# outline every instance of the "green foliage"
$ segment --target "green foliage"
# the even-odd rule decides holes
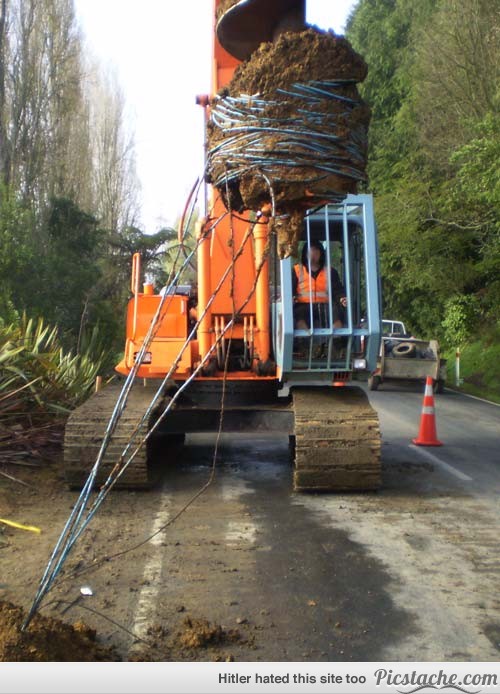
[[[463,380],[459,390],[500,403],[500,324],[484,327],[481,337],[472,337],[469,342],[460,348],[460,375]],[[455,380],[455,346],[443,354],[447,359],[447,383],[453,387]]]
[[[35,320],[29,319],[24,315],[18,323],[0,325],[0,418],[39,417],[64,413],[86,398],[92,389],[97,375],[102,372],[106,359],[106,353],[98,350],[99,336],[96,331],[78,355],[65,350],[61,345],[56,327],[49,326],[41,319]]]
[[[64,198],[51,199],[48,211],[45,232],[47,240],[47,250],[39,275],[45,289],[41,294],[37,314],[58,325],[62,335],[77,336],[80,328],[81,317],[88,299],[92,294],[99,279],[98,259],[102,253],[103,239],[95,218],[79,209],[72,201]]]
[[[451,342],[473,340],[497,320],[500,307],[500,93],[500,16],[498,0],[451,0],[435,4],[434,0],[360,0],[350,19],[346,35],[365,58],[370,70],[361,92],[372,108],[369,160],[370,189],[374,192],[380,243],[384,311],[387,316],[404,319],[414,333]]]
[[[459,346],[464,344],[470,336],[474,334],[478,322],[479,310],[478,298],[473,295],[458,295],[448,299],[445,303],[444,310],[443,326],[446,343],[451,346]]]
[[[368,76],[361,87],[361,93],[372,109],[372,117],[369,142],[369,171],[372,191],[379,193],[389,189],[401,173],[412,170],[416,136],[413,118],[411,97],[412,87],[411,73],[415,58],[415,46],[421,25],[433,14],[434,0],[420,0],[417,4],[411,0],[360,0],[349,20],[346,33],[354,48],[362,54],[368,65]]]
[[[109,335],[99,322],[90,328],[83,329],[81,333],[75,350],[77,355],[81,356],[85,356],[86,359],[99,365],[99,374],[104,375],[113,373],[115,365],[120,361],[123,350],[123,345],[121,340],[117,351],[110,350],[110,342]]]
[[[436,176],[454,177],[455,172],[450,163],[450,155],[473,138],[476,126],[489,113],[498,112],[500,88],[500,34],[499,29],[500,5],[498,0],[449,0],[437,4],[431,20],[421,29],[412,76],[412,98],[419,149]]]
[[[18,202],[10,190],[5,187],[0,187],[0,194],[0,316],[9,321],[15,320],[17,315],[16,287],[21,284],[33,266],[36,255],[35,250],[30,242],[30,232],[34,225],[34,217],[32,212]]]
[[[85,334],[91,334],[98,324],[100,339],[115,361],[123,348],[125,307],[129,296],[131,261],[133,252],[141,252],[145,274],[159,275],[166,244],[176,235],[172,229],[164,229],[154,235],[147,235],[136,228],[127,228],[120,235],[116,232],[108,233],[101,229],[96,218],[82,210],[71,199],[54,197],[42,215],[37,216],[17,202],[13,193],[5,191],[0,203],[0,241],[3,252],[0,256],[0,317],[7,323],[15,321],[24,312],[36,318],[42,317],[57,328],[58,338],[67,350],[74,351],[78,349]]]
[[[477,219],[485,225],[492,225],[496,230],[500,230],[500,220],[498,216],[500,205],[500,112],[494,113],[489,113],[480,121],[473,126],[473,138],[453,152],[450,159],[452,163],[458,166],[456,177],[456,194],[460,201],[468,207]]]
[[[44,317],[51,322],[58,325],[60,334],[75,339],[78,334],[85,298],[95,285],[98,278],[96,263],[100,253],[99,234],[96,220],[83,212],[71,201],[66,199],[53,199],[43,218],[36,218],[34,214],[16,202],[14,193],[2,196],[0,208],[0,234],[3,252],[0,261],[0,272],[3,300],[0,306],[0,316],[7,320],[13,320],[17,312],[25,311],[34,316]]]
[[[96,63],[87,59],[72,0],[9,0],[3,3],[0,26],[0,325],[18,325],[24,312],[36,320],[43,318],[55,328],[54,337],[66,355],[85,352],[84,342],[98,327],[100,344],[110,356],[123,348],[124,317],[129,288],[131,255],[135,250],[144,251],[144,266],[149,269],[159,255],[158,247],[164,240],[161,234],[149,237],[137,228],[128,228],[136,217],[138,184],[135,169],[134,138],[127,128],[124,97],[116,80],[107,78]],[[70,373],[68,360],[60,366]]]
[[[122,232],[110,235],[109,240],[110,244],[117,252],[127,265],[130,265],[133,253],[141,253],[141,260],[144,271],[153,274],[161,265],[161,261],[165,253],[165,246],[173,241],[177,236],[176,231],[171,228],[164,228],[153,234],[146,234],[136,227],[127,227]]]
[[[165,245],[165,254],[163,260],[163,265],[162,272],[158,277],[160,287],[166,285],[171,282],[188,256],[196,246],[196,237],[195,230],[199,215],[198,209],[194,208],[184,221],[183,236],[181,245],[178,240],[178,235],[176,231]],[[197,281],[196,260],[196,254],[194,254],[191,260],[184,269],[180,278],[180,284],[187,284],[196,285]],[[180,217],[174,225],[177,230],[181,222]]]

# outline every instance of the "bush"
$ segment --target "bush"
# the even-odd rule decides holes
[[[96,353],[95,346],[99,336],[95,333],[85,349],[78,354],[66,351],[62,348],[57,332],[57,328],[46,325],[42,319],[35,321],[24,316],[16,323],[0,324],[0,419],[9,418],[42,418],[68,412],[86,398],[93,388],[97,374],[101,372],[107,356],[105,352]]]
[[[445,341],[450,347],[463,345],[473,333],[478,321],[479,313],[479,301],[475,295],[458,295],[448,299],[445,303],[445,315],[442,323],[444,330]]]

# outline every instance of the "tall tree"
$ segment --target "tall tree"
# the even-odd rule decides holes
[[[419,135],[419,143],[427,160],[441,171],[450,171],[453,167],[449,155],[473,135],[475,124],[488,114],[497,111],[500,107],[500,0],[448,0],[438,7],[431,22],[420,31],[414,77],[415,109]]]
[[[496,321],[500,304],[500,246],[498,242],[500,225],[499,180],[500,86],[500,0],[423,0],[417,4],[410,0],[360,0],[349,23],[348,36],[367,61],[370,70],[362,92],[372,107],[373,118],[370,139],[370,187],[374,191],[380,238],[383,292],[387,309],[405,318],[416,332],[445,334],[441,319],[447,324],[457,306],[469,305]]]
[[[361,88],[362,97],[367,100],[372,110],[372,118],[369,135],[369,172],[372,190],[379,192],[386,189],[393,177],[399,177],[404,166],[411,168],[415,139],[415,133],[411,110],[412,72],[416,54],[419,28],[429,22],[435,8],[435,0],[419,0],[418,4],[412,0],[361,0],[348,20],[346,32],[355,49],[362,54],[368,65],[368,75]]]
[[[12,4],[12,18],[9,95],[11,146],[11,181],[20,194],[40,209],[55,191],[55,176],[59,176],[60,160],[56,175],[54,164],[62,138],[61,132],[73,114],[75,99],[72,90],[78,83],[78,66],[71,63],[75,50],[75,38],[70,31],[73,23],[71,0],[45,0],[41,3],[34,0],[14,0]]]
[[[139,186],[135,166],[135,149],[134,140],[126,121],[126,110],[124,96],[115,75],[111,73],[104,75],[100,72],[91,93],[91,117],[93,125],[93,146],[95,166],[95,196],[98,215],[103,226],[110,231],[117,232],[137,224],[138,204],[137,196]]]
[[[6,106],[6,78],[8,66],[8,49],[7,47],[8,35],[7,14],[8,4],[7,0],[0,0],[0,184],[4,190],[9,182],[10,163],[9,158],[8,135],[8,114]]]

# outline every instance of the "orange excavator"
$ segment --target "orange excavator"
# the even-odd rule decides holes
[[[127,310],[125,352],[116,370],[125,377],[123,382],[104,387],[73,412],[67,424],[65,438],[65,476],[70,487],[83,486],[97,459],[101,462],[94,481],[99,485],[118,469],[117,487],[144,488],[153,484],[162,463],[168,464],[168,451],[182,443],[187,433],[218,431],[222,403],[224,409],[223,432],[289,435],[292,442],[295,490],[372,490],[380,485],[380,437],[377,417],[361,388],[351,384],[356,379],[366,379],[376,366],[380,340],[380,288],[376,232],[371,195],[349,194],[324,200],[304,211],[298,244],[311,278],[311,247],[321,247],[325,273],[321,320],[316,320],[314,299],[305,304],[306,323],[296,321],[297,291],[293,267],[300,265],[300,257],[280,257],[275,236],[288,218],[276,216],[270,180],[270,202],[255,209],[232,211],[227,198],[214,186],[206,187],[206,216],[197,225],[195,250],[184,249],[185,256],[197,265],[197,284],[181,284],[182,263],[165,289],[155,294],[152,284],[141,284],[140,258],[134,255],[130,301]],[[293,31],[305,27],[305,0],[215,0],[216,21],[213,48],[213,94],[218,93],[231,82],[237,67],[265,41],[272,41],[280,31]],[[208,120],[212,117],[213,99],[204,96],[197,99]],[[343,307],[339,307],[335,275],[343,286]],[[184,232],[180,224],[180,244],[184,244]]]

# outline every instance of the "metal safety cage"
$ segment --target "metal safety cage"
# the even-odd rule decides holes
[[[313,371],[318,382],[328,382],[340,374],[368,372],[375,370],[381,335],[380,292],[376,230],[372,195],[348,195],[342,203],[329,204],[306,215],[301,245],[319,242],[324,248],[328,298],[318,305],[312,299],[301,312],[303,322],[307,323],[307,329],[297,327],[297,305],[293,292],[292,276],[296,261],[289,257],[276,263],[272,308],[274,352],[278,369],[282,381],[310,380]],[[332,267],[335,267],[344,286],[347,305],[342,307],[332,284]],[[305,270],[311,279],[310,256]],[[313,282],[309,279],[309,289]]]

